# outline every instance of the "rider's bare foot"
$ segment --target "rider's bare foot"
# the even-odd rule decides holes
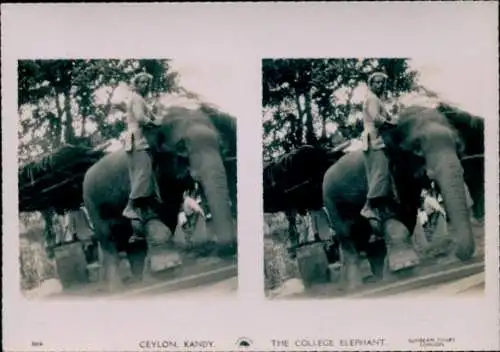
[[[127,205],[127,206],[123,212],[122,215],[126,218],[130,220],[142,221],[142,217],[139,209],[135,208],[130,205]]]
[[[177,267],[181,265],[183,261],[181,256],[179,252],[169,246],[165,245],[154,249],[150,248],[149,252],[149,259],[150,271],[153,273],[159,272]]]
[[[379,208],[375,208],[368,205],[364,205],[366,206],[362,209],[361,214],[362,216],[369,220],[375,220],[379,222],[381,222],[382,221],[383,215],[380,209]]]

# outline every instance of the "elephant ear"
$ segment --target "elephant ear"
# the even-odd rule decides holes
[[[232,158],[233,157],[231,148],[230,147],[226,138],[220,138],[219,141],[220,150],[222,157],[223,160],[227,160]]]
[[[227,157],[236,157],[237,153],[237,125],[236,118],[220,111],[213,107],[208,105],[209,104],[202,103],[200,109],[209,119],[219,134],[223,148]]]
[[[478,219],[484,217],[484,120],[482,117],[476,116],[448,104],[440,103],[436,109],[443,114],[458,133],[460,139],[459,146],[464,174],[464,178],[474,203],[473,208],[473,214]]]
[[[436,109],[443,114],[454,128],[458,131],[461,142],[463,145],[463,151],[464,155],[468,156],[476,154],[484,154],[484,120],[482,117],[476,116],[452,106],[442,103],[440,103]]]

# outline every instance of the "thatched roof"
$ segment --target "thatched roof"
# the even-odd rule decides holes
[[[264,209],[265,212],[272,212],[283,211],[287,209],[299,209],[316,208],[320,207],[322,203],[321,188],[322,177],[328,168],[332,164],[345,153],[348,143],[344,143],[334,148],[327,148],[319,146],[304,145],[282,156],[274,161],[265,163],[263,173]]]
[[[84,175],[88,168],[92,165],[105,154],[102,148],[94,148],[67,144],[59,148],[52,153],[43,155],[33,161],[20,166],[18,171],[19,187],[19,211],[33,211],[54,208],[58,211],[62,211],[74,208],[80,206],[82,201],[81,188]]]

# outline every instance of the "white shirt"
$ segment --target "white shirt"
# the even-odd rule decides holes
[[[149,148],[147,141],[143,134],[142,127],[144,123],[151,122],[154,120],[152,113],[146,102],[145,98],[136,92],[133,92],[130,100],[127,105],[127,109],[126,120],[128,129],[125,138],[125,150],[129,151],[133,149],[138,150],[144,150]]]
[[[388,120],[389,116],[390,116],[386,109],[384,104],[381,99],[370,90],[369,90],[363,105],[363,120],[364,130],[362,136],[363,148],[364,150],[371,149],[380,149],[386,147],[378,131],[378,125]]]

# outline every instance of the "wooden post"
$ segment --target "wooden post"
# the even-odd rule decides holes
[[[322,243],[313,243],[297,248],[297,259],[299,271],[302,278],[303,283],[306,288],[309,287],[315,283],[324,283],[330,281],[329,266],[328,260]]]
[[[53,217],[54,213],[53,210],[42,210],[41,213],[45,223],[44,232],[45,246],[47,254],[50,259],[54,259],[54,247],[56,243],[56,235],[53,228]]]
[[[74,242],[59,246],[55,249],[55,253],[57,270],[61,284],[65,289],[75,284],[88,283],[87,264],[86,259],[80,242]]]

